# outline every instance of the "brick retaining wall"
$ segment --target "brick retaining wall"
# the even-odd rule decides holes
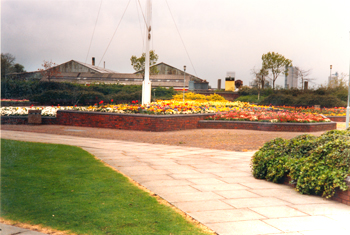
[[[205,120],[201,120],[198,124],[198,128],[209,129],[246,129],[250,130],[273,131],[278,131],[301,132],[313,132],[329,130],[333,130],[337,128],[337,124],[335,122],[313,123],[278,123],[262,122],[240,121],[235,121]]]
[[[1,124],[5,124],[18,125],[28,124],[28,116],[1,116]],[[52,125],[56,124],[56,117],[48,117],[42,116],[42,123],[40,124],[45,124]]]
[[[344,191],[339,190],[341,189],[336,189],[334,196],[329,199],[337,201],[339,202],[350,206],[350,190]],[[297,186],[295,184],[291,184],[290,181],[291,180],[290,177],[286,176],[284,178],[283,184],[288,185],[294,188]],[[348,176],[346,180],[347,184],[349,187],[350,189],[350,176]]]
[[[64,111],[59,110],[57,113],[57,124],[60,125],[81,126],[90,127],[95,127],[130,130],[151,131],[159,132],[162,131],[168,131],[192,129],[198,129],[198,120],[202,120],[214,114],[198,114],[176,115],[152,115],[130,114],[103,113],[99,112]]]
[[[57,113],[57,118],[51,117],[42,117],[42,124],[63,125],[75,126],[96,127],[131,130],[150,131],[168,131],[192,129],[202,128],[205,129],[243,129],[267,131],[281,131],[304,132],[315,132],[336,129],[336,122],[324,123],[277,123],[259,122],[237,121],[221,121],[203,120],[206,118],[214,114],[201,114],[179,115],[151,115],[129,114],[104,113],[98,112],[88,112],[59,110]],[[1,116],[1,124],[28,124],[28,116]]]
[[[346,116],[327,116],[327,119],[328,117],[331,121],[336,122],[346,122]]]

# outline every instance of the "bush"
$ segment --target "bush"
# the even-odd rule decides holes
[[[319,137],[315,137],[310,135],[302,135],[289,140],[285,140],[278,138],[267,143],[252,157],[252,169],[254,177],[261,179],[265,179],[275,182],[282,182],[287,174],[296,184],[296,190],[304,194],[317,194],[329,198],[333,196],[337,187],[344,191],[348,189],[345,179],[350,173],[350,129],[342,131],[338,130],[329,131]]]
[[[247,96],[241,96],[234,100],[237,101],[245,102],[254,103],[258,103],[260,102],[265,98],[267,97],[261,96],[260,97],[259,101],[258,99],[258,95],[249,95]]]
[[[291,95],[277,94],[274,94],[270,95],[258,103],[261,105],[272,105],[277,106],[290,105],[294,105],[296,102],[296,97],[295,97]]]

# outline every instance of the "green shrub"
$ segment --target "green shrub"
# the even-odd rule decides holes
[[[273,94],[271,95],[270,95],[263,100],[259,102],[259,104],[264,105],[272,105],[277,106],[290,105],[294,105],[296,101],[296,97],[292,96],[293,95],[277,94]]]
[[[275,182],[282,182],[287,174],[296,185],[296,190],[304,194],[317,194],[327,198],[334,196],[336,187],[342,190],[348,189],[345,179],[350,173],[350,127],[349,130],[335,130],[327,132],[319,137],[315,137],[310,135],[302,135],[289,140],[285,140],[278,138],[267,143],[252,157],[252,169],[254,177],[261,179],[265,179]]]
[[[264,96],[260,96],[258,100],[258,95],[248,95],[246,96],[241,96],[234,100],[237,101],[246,102],[253,103],[257,103],[261,101],[265,98]]]

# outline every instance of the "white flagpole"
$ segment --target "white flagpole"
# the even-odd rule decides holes
[[[150,67],[149,69],[150,57],[149,51],[151,36],[151,0],[147,0],[146,13],[146,17],[147,17],[146,21],[147,27],[146,34],[147,32],[146,43],[146,49],[145,68],[145,73],[144,80],[142,86],[142,103],[143,105],[148,104],[151,102],[151,83],[149,78],[150,76]]]

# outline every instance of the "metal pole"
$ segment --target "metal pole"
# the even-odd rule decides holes
[[[149,55],[150,57],[149,49],[151,37],[151,0],[147,0],[147,7],[146,5],[147,10],[146,15],[147,19],[146,23],[147,28],[146,33],[147,31],[146,44],[146,48],[145,67],[145,75],[144,80],[142,86],[142,104],[149,104],[151,101],[151,83],[149,78],[150,76],[149,60],[150,61]]]
[[[349,63],[349,76],[348,91],[347,107],[346,114],[346,129],[350,128],[349,127],[349,121],[350,105],[349,107],[350,99],[350,60]],[[350,37],[350,33],[349,31],[349,35]]]
[[[186,69],[186,65],[184,65],[184,78],[183,91],[183,103],[185,100],[185,75]]]
[[[328,86],[330,87],[332,83],[332,65],[330,65],[330,77]]]

